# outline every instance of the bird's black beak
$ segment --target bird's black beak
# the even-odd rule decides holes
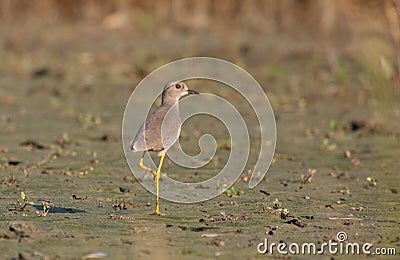
[[[193,94],[200,95],[200,93],[196,91],[188,89],[188,91],[187,89],[188,94]]]

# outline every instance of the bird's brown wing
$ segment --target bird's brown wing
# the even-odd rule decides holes
[[[150,116],[146,121],[143,134],[146,141],[146,145],[149,151],[150,150],[154,150],[156,151],[164,149],[162,141],[161,132],[161,128],[163,120],[167,111],[169,111],[162,107],[160,107],[150,115]]]
[[[146,120],[142,125],[135,136],[130,149],[134,151],[142,151],[153,150],[158,151],[164,149],[162,144],[161,133],[161,125],[166,113],[169,110],[162,107],[160,107],[152,113]]]

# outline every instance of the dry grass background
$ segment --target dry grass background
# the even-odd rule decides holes
[[[159,25],[164,24],[194,28],[206,28],[217,25],[232,27],[245,27],[254,29],[262,32],[287,30],[296,31],[307,31],[317,34],[325,34],[333,30],[337,33],[347,29],[355,24],[359,25],[368,20],[387,23],[385,15],[385,3],[392,3],[398,6],[397,0],[380,1],[374,0],[354,0],[350,1],[340,0],[309,1],[305,0],[276,0],[256,1],[248,0],[242,1],[238,0],[220,1],[209,0],[199,1],[171,0],[162,1],[122,0],[101,1],[97,0],[80,1],[76,0],[42,0],[38,1],[22,0],[1,0],[0,5],[0,21],[5,22],[24,22],[34,20],[40,20],[49,22],[60,21],[92,21],[97,22],[106,19],[112,14],[123,13],[135,19],[145,13],[152,15]]]
[[[369,48],[372,42],[372,48],[379,47],[373,52],[380,52],[389,63],[384,72],[386,75],[393,76],[400,71],[399,67],[400,57],[398,47],[400,39],[399,20],[400,0],[324,0],[320,1],[298,0],[274,0],[256,1],[248,0],[242,1],[238,0],[220,1],[208,0],[200,1],[168,0],[164,1],[122,0],[101,1],[97,0],[80,1],[76,0],[42,0],[38,1],[22,0],[1,0],[0,5],[0,22],[5,25],[10,24],[23,24],[28,25],[37,22],[45,24],[64,23],[75,24],[83,22],[102,25],[105,29],[114,30],[128,27],[132,30],[141,29],[151,31],[159,31],[166,28],[174,30],[193,31],[204,29],[212,30],[219,29],[228,33],[237,30],[246,30],[253,34],[259,34],[272,35],[276,34],[305,35],[310,39],[319,43],[326,51],[331,68],[335,71],[337,64],[337,49],[346,50],[346,46],[341,45],[344,40],[349,47],[359,49],[361,53],[370,52]]]
[[[317,34],[326,34],[333,30],[338,34],[355,24],[361,24],[368,19],[385,23],[385,2],[396,4],[391,0],[386,1],[368,0],[354,0],[350,1],[340,0],[309,1],[305,0],[277,0],[255,1],[250,0],[242,1],[238,0],[220,1],[209,0],[199,1],[171,0],[162,1],[122,0],[101,1],[97,0],[80,1],[76,0],[42,0],[38,1],[20,0],[3,0],[0,4],[0,18],[2,22],[24,22],[34,20],[40,20],[49,22],[60,21],[92,21],[97,22],[109,18],[111,14],[123,13],[135,19],[145,13],[152,15],[159,25],[164,24],[194,28],[205,28],[218,25],[230,27],[247,27],[261,32],[286,30],[295,31],[306,31]]]

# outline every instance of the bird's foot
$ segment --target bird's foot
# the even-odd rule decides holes
[[[167,214],[164,214],[156,211],[150,214],[151,215],[163,216],[167,216]]]

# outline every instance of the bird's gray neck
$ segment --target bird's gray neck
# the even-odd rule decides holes
[[[172,103],[172,102],[170,103],[163,103],[162,102],[161,107],[163,107],[171,111],[172,112],[174,111],[179,112],[178,104],[179,104],[178,102]]]
[[[176,103],[176,108],[178,105],[178,101],[177,99],[169,98],[165,98],[163,97],[162,101],[161,106],[174,106]]]

